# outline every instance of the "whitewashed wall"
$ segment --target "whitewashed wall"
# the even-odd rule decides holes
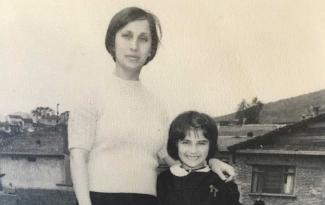
[[[11,183],[13,187],[18,188],[56,189],[59,188],[55,185],[59,183],[64,183],[65,178],[64,161],[63,159],[51,157],[37,157],[35,162],[28,161],[26,157],[17,157],[13,158],[9,156],[0,156],[0,172],[6,174],[2,179],[2,183],[3,187],[9,187],[9,183]]]

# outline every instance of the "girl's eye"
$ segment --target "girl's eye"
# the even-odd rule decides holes
[[[200,142],[197,144],[202,145],[207,145],[209,143],[205,141],[204,142]]]
[[[181,144],[187,145],[191,143],[188,141],[180,141],[180,145]]]

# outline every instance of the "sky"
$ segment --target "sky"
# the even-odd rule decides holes
[[[19,111],[28,112],[38,106],[49,106],[55,108],[59,102],[61,111],[68,110],[73,106],[69,97],[82,94],[84,88],[94,87],[101,77],[113,72],[114,63],[105,49],[104,42],[107,27],[112,16],[124,7],[137,6],[153,12],[160,20],[163,32],[162,42],[154,60],[144,67],[141,77],[143,84],[161,98],[171,116],[186,110],[197,110],[216,116],[230,113],[236,110],[238,104],[244,98],[249,100],[256,96],[265,103],[324,89],[325,83],[325,0],[245,0],[231,0],[227,1],[217,0],[196,1],[192,0],[139,1],[77,0],[41,0],[0,0],[0,100],[0,116]]]

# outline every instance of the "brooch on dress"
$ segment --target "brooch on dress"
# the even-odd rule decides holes
[[[209,185],[210,191],[211,194],[212,192],[214,199],[217,195],[217,191],[218,193],[219,191],[220,190],[213,185]]]

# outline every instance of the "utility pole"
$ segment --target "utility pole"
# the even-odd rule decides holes
[[[58,102],[57,105],[57,110],[56,108],[57,114],[56,112],[57,116],[56,124],[58,124],[59,120],[59,108],[60,104]]]

